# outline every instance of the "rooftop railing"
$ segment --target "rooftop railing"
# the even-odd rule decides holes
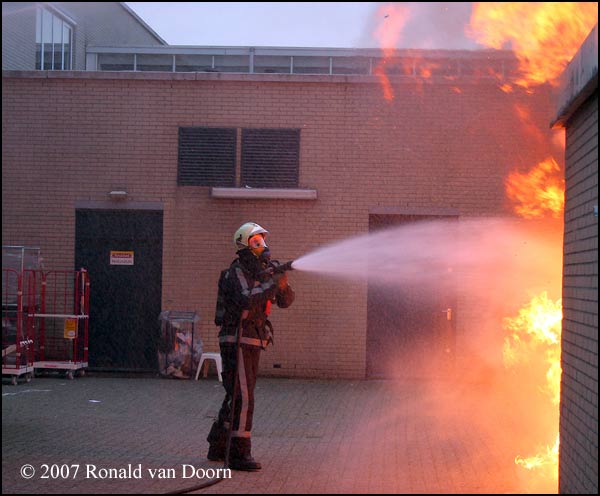
[[[375,75],[383,73],[390,76],[453,77],[467,76],[505,78],[517,75],[518,63],[512,52],[492,50],[396,50],[389,55],[378,49],[296,48],[256,47],[212,47],[159,46],[155,47],[87,47],[86,71],[147,71],[170,72],[207,72],[263,74],[342,75]]]

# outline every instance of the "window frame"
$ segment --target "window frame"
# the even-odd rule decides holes
[[[36,49],[35,64],[36,70],[72,70],[73,66],[73,54],[74,24],[67,20],[55,11],[38,5],[36,12],[36,32],[35,39]],[[55,35],[54,30],[57,25],[60,32],[60,43],[55,42]],[[60,67],[55,67],[56,57],[58,54],[56,47],[60,46]],[[50,33],[45,33],[45,18],[49,20]],[[65,40],[65,27],[67,30],[67,36],[68,40]],[[51,45],[49,51],[45,45]],[[45,58],[49,56],[50,64]],[[43,40],[46,36],[50,41]],[[65,56],[68,51],[68,61]]]

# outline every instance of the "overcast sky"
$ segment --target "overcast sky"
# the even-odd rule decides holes
[[[201,2],[126,2],[160,37],[172,45],[223,46],[254,46],[374,48],[380,46],[373,35],[377,26],[384,22],[392,22],[393,10],[383,13],[378,9],[390,3],[360,2],[353,3],[313,2],[229,2],[223,3]],[[397,43],[397,48],[428,48],[471,49],[479,47],[464,35],[464,27],[469,21],[472,3],[410,2],[404,4],[410,9],[411,15],[402,32],[402,37]],[[395,1],[394,6],[403,5]]]

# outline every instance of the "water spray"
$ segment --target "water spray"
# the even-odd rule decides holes
[[[406,224],[375,232],[357,235],[320,247],[296,259],[282,263],[271,261],[261,275],[272,276],[293,270],[346,280],[360,280],[379,287],[401,287],[409,291],[435,284],[437,289],[455,291],[454,286],[444,287],[450,269],[462,278],[463,297],[476,304],[480,302],[505,306],[515,305],[524,290],[516,291],[517,287],[529,288],[546,287],[550,281],[560,280],[560,264],[548,264],[553,260],[560,260],[562,249],[560,237],[552,226],[538,225],[513,219],[497,218],[477,218],[451,222],[439,220]],[[486,334],[470,332],[468,337],[481,360],[490,363]],[[180,494],[203,489],[224,479],[217,479],[176,492]],[[496,323],[496,314],[480,317],[478,322],[485,327],[490,322]],[[225,468],[229,465],[229,453],[226,453]],[[496,291],[489,292],[491,283]],[[234,377],[239,376],[236,368]],[[555,269],[549,272],[549,265]]]

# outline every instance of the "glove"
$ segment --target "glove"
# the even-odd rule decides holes
[[[274,274],[273,279],[277,286],[280,290],[284,290],[287,287],[288,283],[288,277],[287,272],[283,272],[283,273]]]
[[[274,345],[274,333],[272,325],[269,320],[268,321],[267,319],[265,328],[267,332],[267,345],[269,344]]]

